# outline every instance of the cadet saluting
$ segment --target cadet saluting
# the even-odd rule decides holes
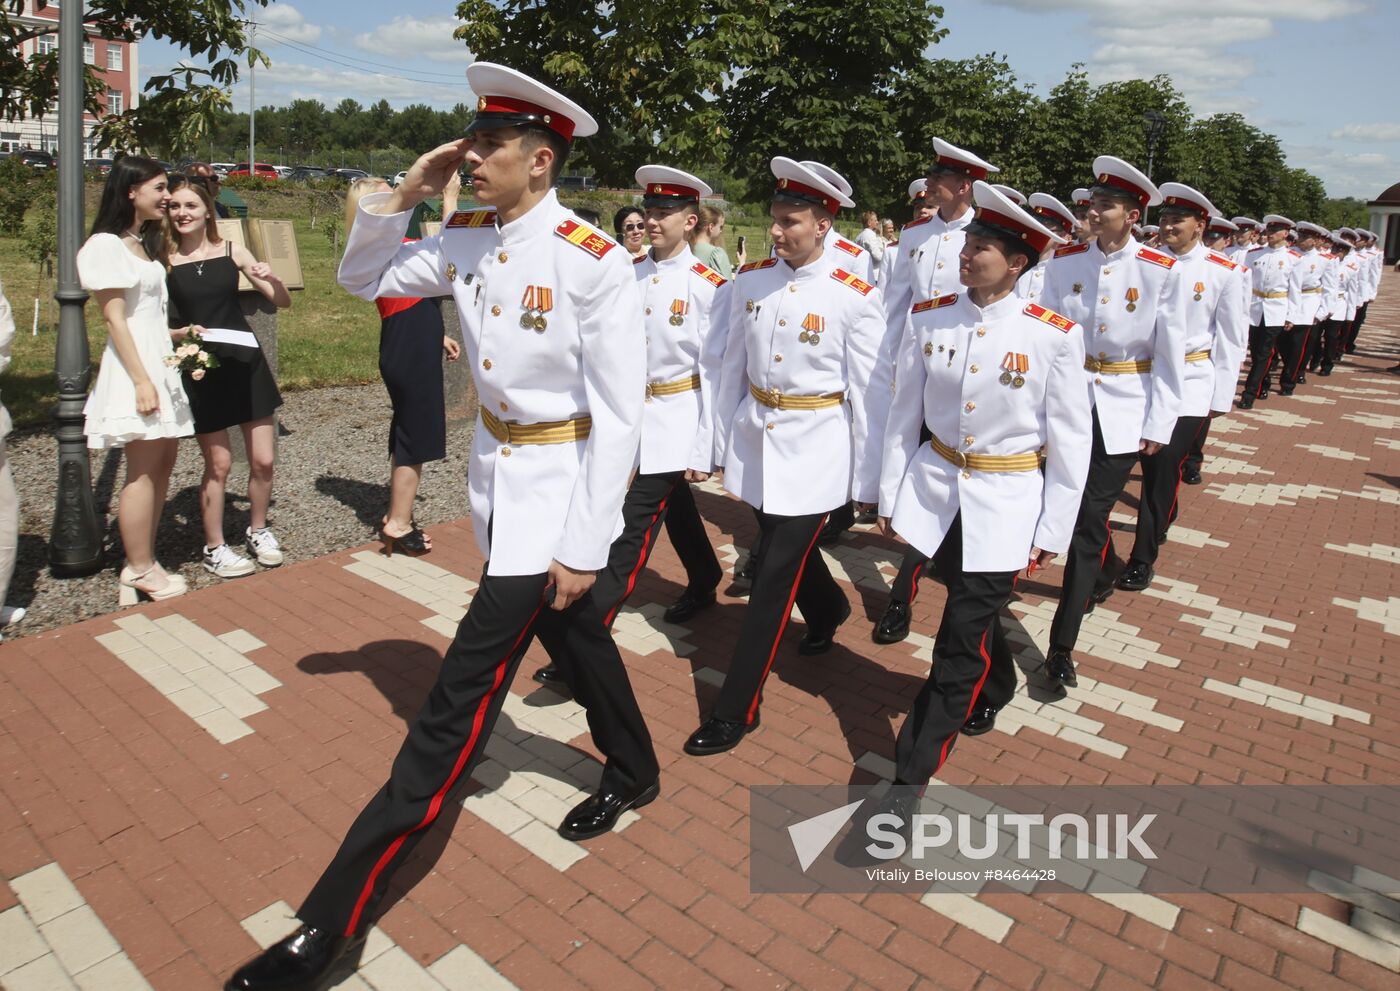
[[[561,207],[552,189],[574,137],[596,133],[592,117],[571,100],[508,68],[478,61],[465,71],[480,100],[468,138],[442,146],[418,159],[397,191],[364,197],[339,274],[340,283],[360,297],[453,295],[462,316],[465,348],[475,369],[481,408],[470,463],[469,485],[476,536],[488,559],[484,574],[423,708],[412,725],[387,782],[353,824],[334,859],[298,911],[303,926],[237,972],[226,986],[229,991],[320,991],[355,964],[390,878],[478,762],[524,650],[538,634],[578,663],[564,674],[587,713],[595,742],[607,758],[598,792],[566,816],[559,832],[575,840],[609,830],[622,810],[644,804],[657,794],[657,760],[621,660],[590,592],[595,571],[605,566],[637,447],[645,387],[645,351],[635,281],[624,251]],[[413,206],[442,187],[464,160],[473,171],[475,196],[493,208],[457,213],[445,221],[441,237],[400,245]]]
[[[1015,667],[998,618],[1021,568],[1043,566],[1069,546],[1089,461],[1091,410],[1083,379],[1084,339],[1074,322],[1013,292],[1017,279],[1058,236],[986,183],[975,183],[976,219],[968,226],[960,257],[961,291],[914,303],[909,316],[886,433],[880,488],[880,529],[896,531],[932,561],[949,588],[929,675],[898,735],[895,784],[923,787],[945,762],[961,728],[972,736],[992,728],[998,710],[1009,702],[1015,689]],[[933,434],[928,444],[919,439],[925,425]]]
[[[779,156],[770,164],[777,183],[770,212],[776,256],[743,266],[734,281],[728,340],[715,411],[716,457],[727,490],[758,510],[757,570],[734,655],[712,714],[685,742],[685,751],[698,756],[727,752],[758,724],[762,686],[773,664],[795,600],[809,628],[798,650],[808,655],[829,650],[836,629],[851,613],[845,595],[830,574],[815,544],[828,514],[853,498],[866,504],[876,501],[881,437],[890,399],[889,390],[869,387],[885,323],[871,284],[832,263],[822,244],[838,209],[854,205],[835,186],[801,163]]]

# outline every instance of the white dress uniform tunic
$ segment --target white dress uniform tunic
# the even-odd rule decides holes
[[[1241,408],[1250,408],[1257,397],[1269,393],[1279,334],[1283,331],[1291,307],[1289,291],[1293,266],[1299,256],[1298,252],[1283,245],[1276,247],[1260,246],[1247,254],[1247,263],[1251,271],[1251,308],[1250,367],[1240,402]],[[1292,226],[1292,221],[1271,216],[1266,219]]]
[[[1186,361],[1180,416],[1205,417],[1211,412],[1229,412],[1233,405],[1234,395],[1247,346],[1249,323],[1241,288],[1245,275],[1239,265],[1221,253],[1197,244],[1189,253],[1177,256],[1178,274],[1183,290]]]
[[[498,228],[493,210],[461,211],[445,220],[440,235],[401,245],[386,268],[387,245],[401,242],[410,214],[380,215],[368,211],[391,194],[364,196],[340,269],[340,284],[359,297],[454,295],[481,408],[467,476],[474,531],[492,575],[543,574],[554,560],[578,570],[597,570],[607,563],[609,546],[620,526],[619,511],[640,436],[646,376],[646,349],[636,285],[628,260],[613,240],[579,221],[551,192],[527,214]],[[591,433],[574,443],[532,444],[497,439],[487,421],[526,425],[573,420],[591,416]]]

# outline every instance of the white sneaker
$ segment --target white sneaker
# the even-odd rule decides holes
[[[230,546],[225,543],[211,549],[206,545],[203,550],[203,565],[206,570],[219,577],[227,579],[249,575],[255,572],[256,568],[252,561],[233,550]]]
[[[248,552],[255,556],[259,564],[268,567],[276,567],[283,563],[284,557],[277,539],[269,528],[265,527],[259,530],[247,529],[245,542]]]
[[[0,627],[8,626],[20,622],[26,614],[26,609],[21,607],[4,606],[0,608]]]

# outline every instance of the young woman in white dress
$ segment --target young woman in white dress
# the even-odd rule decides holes
[[[166,173],[158,163],[140,156],[126,156],[112,165],[90,236],[76,256],[80,279],[100,307],[109,337],[95,384],[85,407],[85,431],[90,449],[125,448],[126,478],[118,501],[118,525],[127,559],[119,578],[124,605],[140,596],[164,600],[188,591],[183,577],[166,573],[155,558],[155,538],[177,452],[178,438],[193,435],[193,420],[179,372],[163,363],[173,350],[167,323],[166,271],[162,260],[162,223],[168,198]]]

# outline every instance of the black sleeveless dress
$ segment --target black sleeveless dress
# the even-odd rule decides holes
[[[183,375],[183,384],[193,412],[196,434],[215,432],[272,415],[283,402],[261,348],[209,341],[204,348],[219,358],[219,367],[208,371],[202,380],[194,381],[188,372]],[[239,307],[238,292],[239,271],[230,254],[231,246],[226,241],[225,254],[199,262],[172,265],[166,278],[169,295],[169,324],[173,329],[193,324],[209,329],[251,331]]]

